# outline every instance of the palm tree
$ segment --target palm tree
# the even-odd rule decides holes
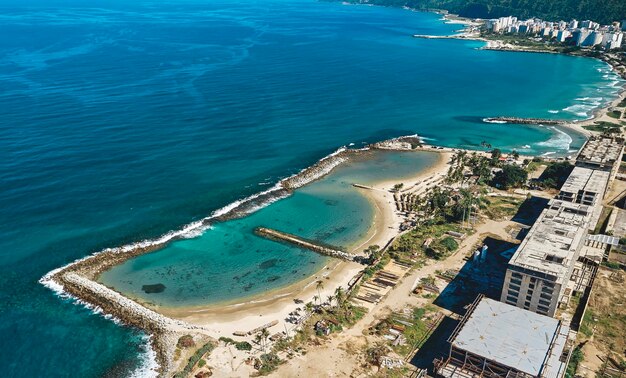
[[[307,314],[311,314],[313,309],[313,303],[311,302],[307,302],[304,307],[304,308],[307,313]]]
[[[329,308],[332,307],[332,303],[335,298],[332,294],[327,297],[327,300],[329,304]]]
[[[345,292],[341,286],[339,286],[335,291],[335,298],[337,305],[341,306],[345,300]]]
[[[320,298],[320,296],[316,295],[314,295],[313,299],[316,304],[317,302]]]
[[[322,298],[321,294],[321,290],[324,288],[323,281],[319,280],[317,282],[316,288],[318,292],[318,295],[320,299]]]
[[[267,328],[263,328],[255,337],[255,341],[260,345],[263,352],[264,353],[266,353],[267,344],[267,340],[270,334]]]

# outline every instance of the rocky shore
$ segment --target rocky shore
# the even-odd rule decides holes
[[[563,125],[567,123],[566,121],[549,119],[531,118],[509,117],[490,117],[484,119],[484,122],[491,123],[521,124],[546,125]]]
[[[172,371],[173,347],[177,338],[172,326],[178,321],[167,318],[148,309],[114,291],[75,273],[58,274],[55,279],[63,288],[65,292],[78,300],[96,308],[104,313],[112,316],[123,324],[140,329],[150,335],[150,345],[156,356],[157,369],[156,373],[160,376],[165,376]]]
[[[158,368],[156,372],[160,376],[169,376],[174,370],[173,357],[177,338],[185,334],[198,334],[207,335],[209,330],[164,316],[101,284],[96,281],[101,273],[134,257],[158,250],[174,240],[182,238],[189,231],[200,230],[214,222],[230,219],[247,214],[256,207],[273,199],[286,196],[292,191],[325,176],[339,165],[347,161],[350,157],[371,149],[402,150],[415,149],[422,144],[421,139],[415,135],[375,143],[363,149],[351,149],[343,148],[296,174],[281,181],[277,187],[244,200],[221,214],[207,218],[188,226],[183,230],[154,239],[116,248],[107,249],[69,264],[64,267],[51,271],[42,278],[40,282],[61,295],[68,295],[94,309],[112,317],[125,325],[138,328],[150,335],[151,348],[155,351]]]

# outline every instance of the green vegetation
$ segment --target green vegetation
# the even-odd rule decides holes
[[[606,134],[613,134],[621,132],[621,126],[617,124],[609,122],[603,121],[599,121],[592,124],[594,125],[581,126],[589,131],[600,132]]]
[[[201,360],[204,355],[212,350],[215,346],[210,342],[200,348],[189,358],[188,362],[181,372],[179,372],[174,375],[174,378],[184,378],[188,377],[191,373],[195,365]]]
[[[493,219],[495,220],[504,218],[508,218],[514,216],[518,212],[520,207],[523,203],[524,199],[516,197],[509,197],[500,196],[496,197],[489,197],[484,200],[486,205],[485,208],[484,213],[489,219]]]
[[[235,348],[238,350],[248,351],[252,350],[252,346],[250,343],[243,341],[245,342],[236,342],[235,344]]]
[[[523,19],[536,17],[551,21],[576,19],[583,20],[588,19],[605,24],[626,18],[626,2],[619,0],[552,0],[548,1],[530,0],[509,1],[505,0],[474,0],[470,1],[462,0],[351,0],[351,2],[400,7],[405,6],[419,10],[444,9],[463,17],[476,18],[497,18],[511,15]]]
[[[393,259],[404,260],[417,257],[429,257],[437,259],[442,259],[458,248],[458,243],[452,238],[448,236],[443,237],[449,231],[459,232],[460,228],[458,224],[444,222],[440,223],[429,222],[421,226],[403,234],[395,240],[389,249],[389,254]],[[427,247],[424,246],[424,242],[431,237],[434,241]]]
[[[192,336],[190,335],[184,335],[179,338],[177,343],[177,347],[182,349],[187,348],[189,348],[195,346],[195,343]]]
[[[394,185],[392,190],[395,192],[399,192],[403,187],[404,185],[403,183],[399,183]]]
[[[547,164],[548,165],[542,174],[539,180],[544,188],[560,189],[567,179],[573,170],[574,166],[567,162],[555,162]]]
[[[594,317],[593,312],[591,309],[589,309],[586,311],[580,326],[579,331],[581,333],[587,337],[591,337],[593,334]]]
[[[566,370],[565,378],[574,378],[579,364],[582,362],[584,356],[582,350],[580,346],[576,346],[574,350],[572,352],[570,360]]]
[[[606,261],[601,263],[603,264],[602,265],[612,269],[620,269],[620,264],[616,262],[612,262]],[[620,239],[620,243],[621,245],[621,241]]]
[[[620,119],[622,115],[621,111],[617,110],[612,110],[614,111],[610,111],[606,114],[609,116],[616,119]]]
[[[438,242],[438,246],[441,246],[444,251],[449,253],[455,251],[459,246],[456,240],[449,236],[442,239]]]
[[[276,369],[282,362],[276,353],[265,353],[260,356],[261,366],[257,372],[261,375],[266,375],[270,373]]]
[[[519,187],[523,185],[526,181],[528,177],[528,173],[522,168],[514,165],[504,165],[501,171],[496,172],[492,181],[493,185],[499,188],[503,189],[507,189],[515,187]]]
[[[239,350],[249,351],[252,350],[252,345],[246,341],[242,342],[238,342],[228,337],[220,337],[218,340],[223,342],[228,345],[228,344],[232,344],[236,346],[234,347]]]

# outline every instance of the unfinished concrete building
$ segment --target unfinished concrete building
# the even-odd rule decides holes
[[[578,154],[576,161],[576,166],[609,172],[612,180],[614,178],[618,170],[622,158],[624,138],[601,136],[590,137]]]
[[[601,203],[607,190],[610,177],[610,172],[580,167],[575,167],[562,187],[555,199],[574,203],[586,205],[593,208],[592,213],[592,218],[589,225],[593,228],[599,219],[602,208]]]
[[[509,262],[501,295],[501,301],[518,307],[549,316],[554,316],[560,304],[568,301],[572,290],[568,285],[580,256],[581,251],[585,244],[589,229],[594,228],[601,214],[602,202],[610,176],[610,172],[580,167],[575,167],[557,196],[541,214]]]
[[[568,281],[585,240],[588,228],[589,206],[557,200],[552,200],[548,209],[544,210],[510,260],[508,265],[501,297],[501,301],[521,308],[549,316],[554,316],[565,290]]]
[[[450,347],[448,356],[435,361],[435,371],[438,376],[449,378],[482,378],[529,377],[560,378],[564,376],[571,348],[567,341],[570,328],[558,320],[486,298],[481,295],[472,304],[448,340]]]

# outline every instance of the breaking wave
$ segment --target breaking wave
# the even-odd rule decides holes
[[[546,148],[552,148],[563,151],[570,151],[570,146],[573,141],[571,136],[565,132],[555,127],[548,127],[553,133],[549,140],[537,143],[537,145]]]

